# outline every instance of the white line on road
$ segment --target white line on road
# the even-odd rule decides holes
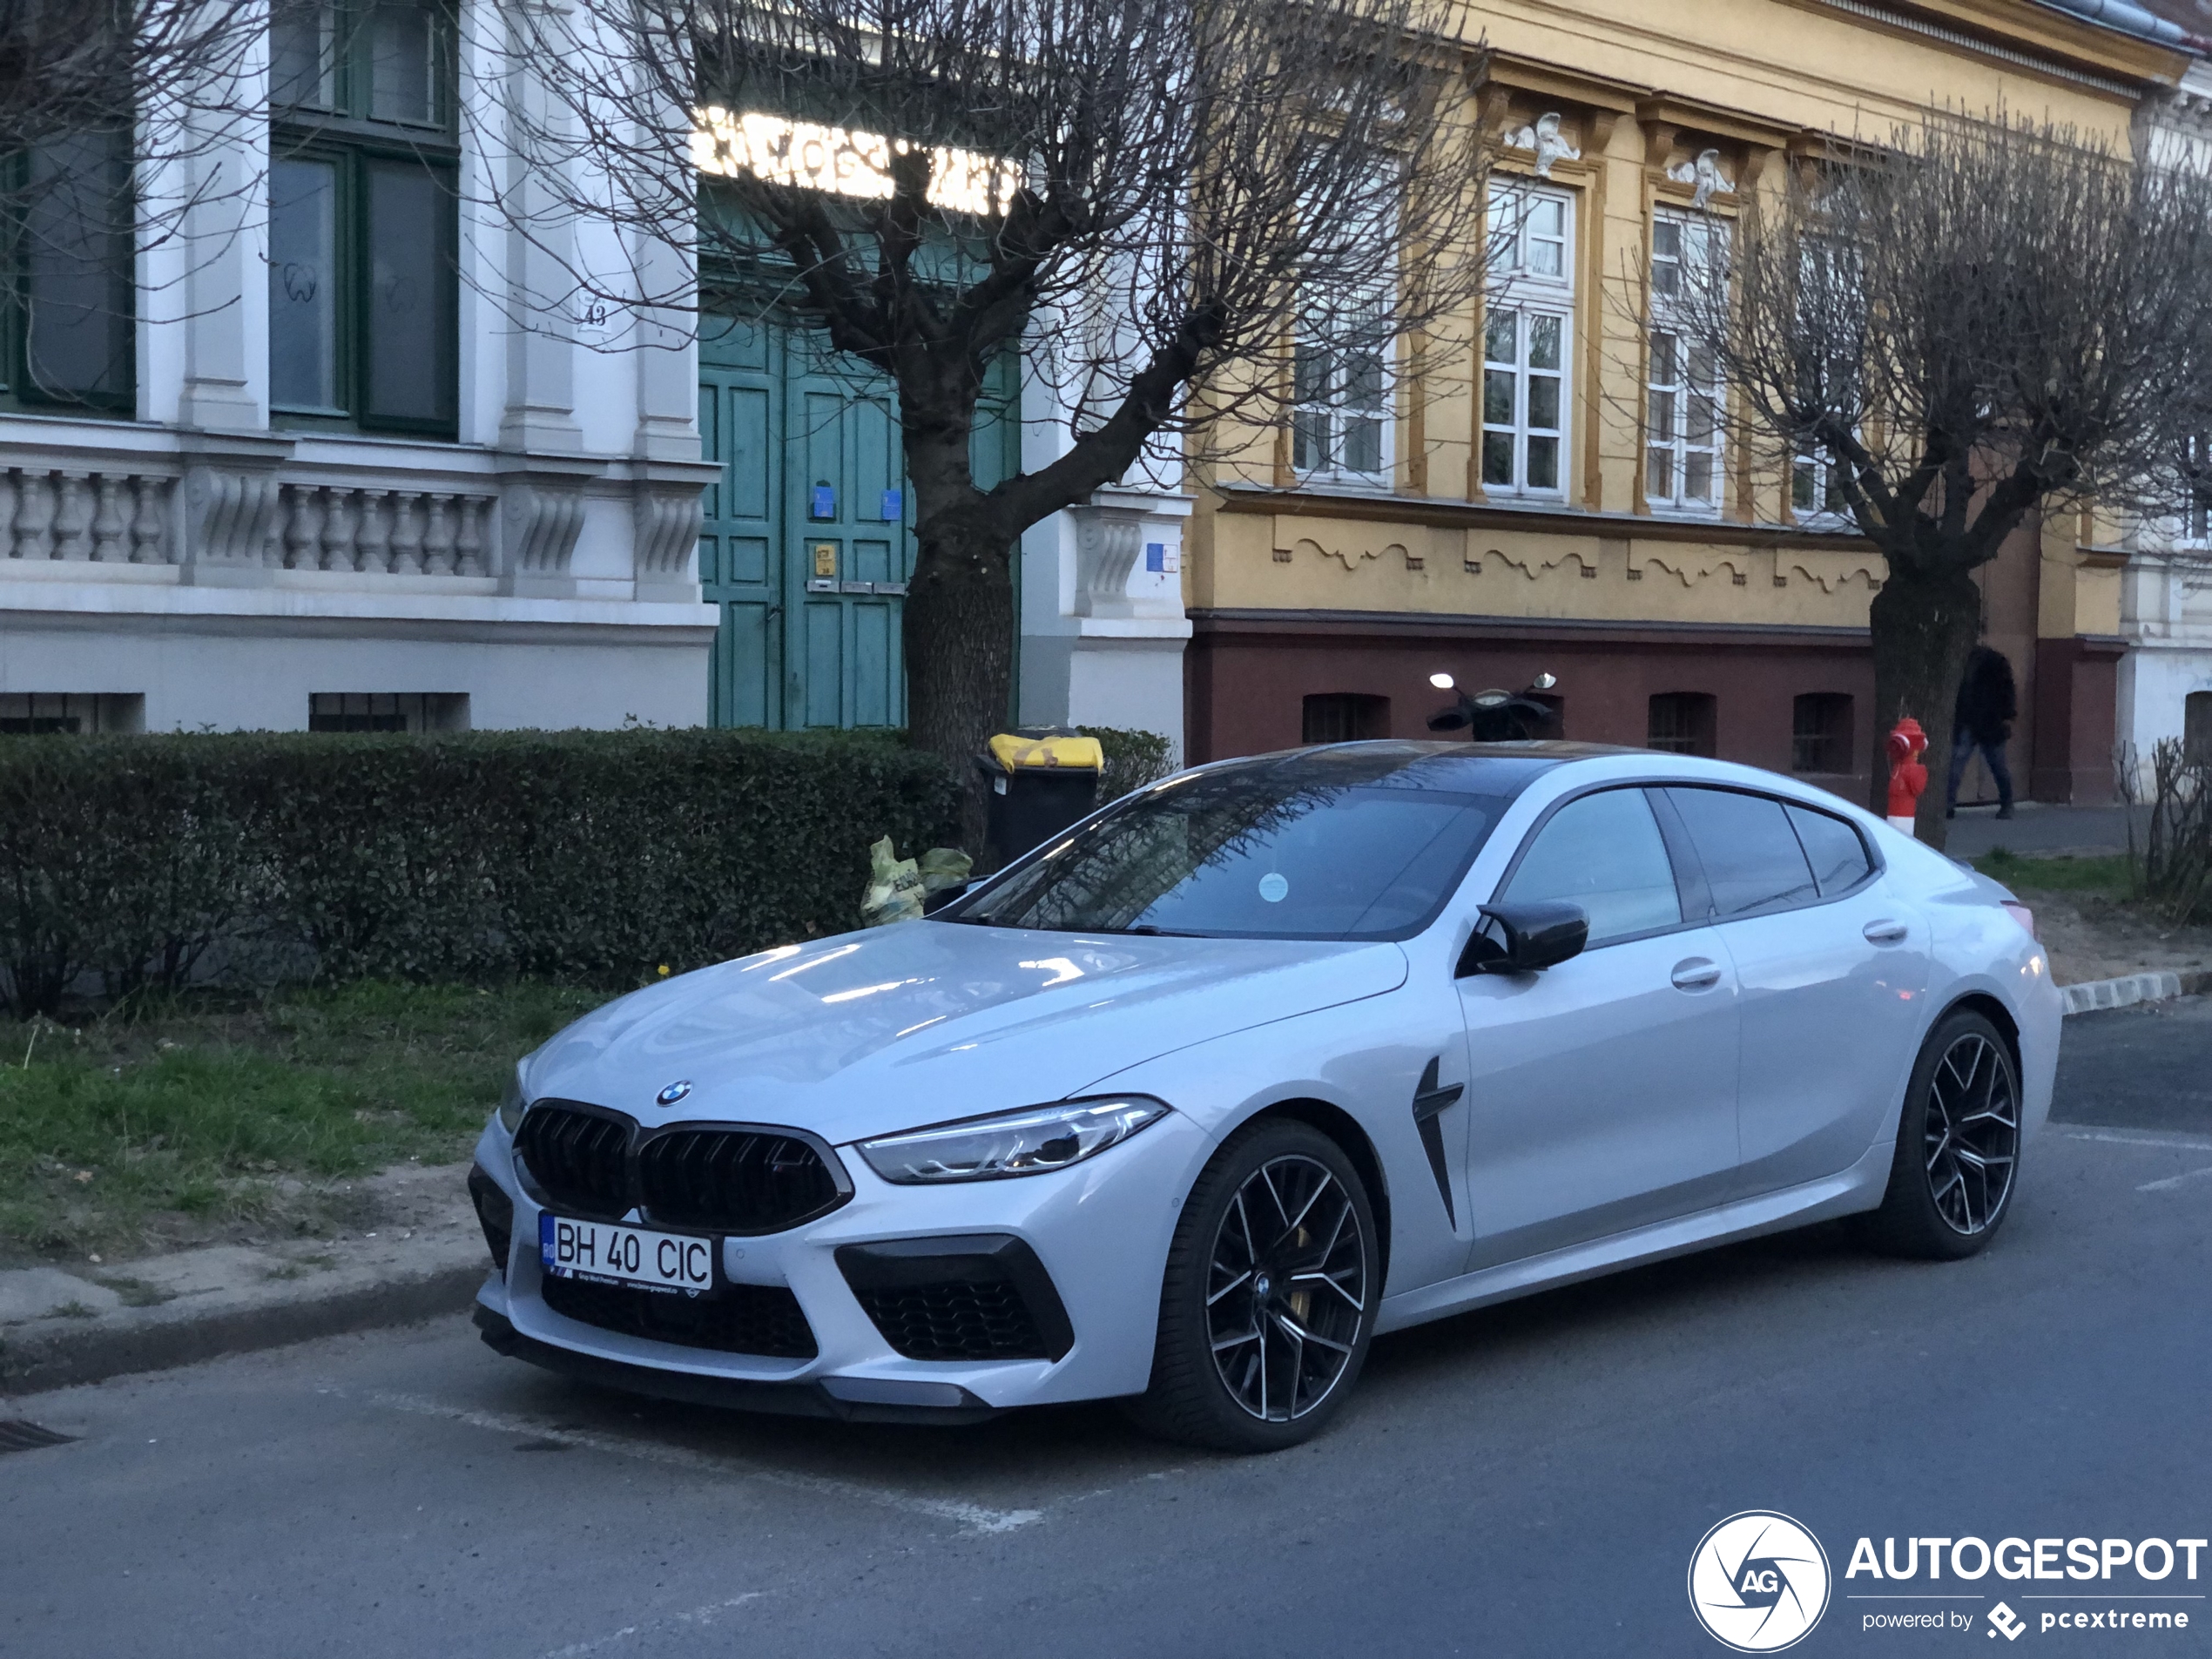
[[[932,1498],[849,1480],[764,1467],[756,1463],[649,1441],[578,1431],[530,1419],[459,1406],[418,1396],[381,1393],[368,1396],[373,1404],[394,1410],[460,1422],[495,1433],[536,1437],[584,1449],[699,1472],[742,1477],[799,1490],[860,1501],[955,1524],[966,1532],[988,1534],[1010,1532],[1042,1519],[1042,1512],[1035,1509],[995,1510],[963,1501]]]
[[[2150,1149],[2201,1152],[2212,1151],[2212,1137],[2186,1135],[2142,1136],[2107,1132],[2067,1130],[2063,1137],[2070,1140]]]
[[[2212,1174],[2212,1165],[2144,1184],[2135,1189],[2140,1192],[2159,1191],[2175,1188],[2190,1180]]]
[[[628,1626],[600,1638],[550,1650],[542,1659],[581,1659],[584,1656],[600,1652],[631,1637],[648,1631],[658,1632],[685,1627],[711,1625],[719,1615],[763,1596],[765,1592],[750,1592],[727,1600],[642,1624]]]

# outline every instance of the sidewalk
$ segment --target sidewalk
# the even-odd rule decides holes
[[[364,1181],[382,1218],[374,1231],[323,1239],[296,1239],[259,1246],[215,1245],[113,1264],[91,1263],[0,1271],[0,1393],[24,1393],[365,1328],[407,1323],[466,1307],[489,1268],[489,1256],[464,1189],[466,1164],[395,1169]]]
[[[2054,806],[2020,800],[2011,820],[1998,820],[1996,806],[1962,806],[1951,824],[1945,852],[1954,859],[1977,859],[2000,847],[2026,856],[2102,856],[2124,853],[2128,846],[2128,809],[2122,806]],[[2146,810],[2138,806],[2136,825],[2139,845]]]

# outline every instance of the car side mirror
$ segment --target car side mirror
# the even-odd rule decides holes
[[[1539,971],[1579,955],[1588,941],[1588,917],[1580,906],[1567,901],[1538,901],[1530,903],[1484,906],[1480,912],[1481,918],[1461,954],[1454,976],[1462,978],[1482,973],[1521,973]]]

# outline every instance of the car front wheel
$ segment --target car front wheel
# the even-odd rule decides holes
[[[2017,1175],[2021,1114],[2018,1074],[2009,1045],[1987,1017],[1963,1008],[1940,1021],[1915,1063],[1902,1112],[1892,1168],[1882,1206],[1864,1220],[1868,1241],[1894,1254],[1929,1259],[1959,1259],[1984,1249],[2008,1213]]]
[[[1187,1443],[1246,1453],[1282,1449],[1312,1437],[1339,1411],[1365,1360],[1380,1291],[1380,1262],[1371,1204],[1356,1170],[1335,1143],[1303,1122],[1271,1118],[1249,1126],[1226,1142],[1194,1186],[1170,1247],[1150,1386],[1130,1408],[1149,1431]]]

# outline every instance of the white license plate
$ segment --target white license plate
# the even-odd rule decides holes
[[[715,1288],[717,1240],[698,1236],[665,1233],[619,1225],[573,1219],[540,1212],[541,1262],[548,1275],[697,1294]]]

